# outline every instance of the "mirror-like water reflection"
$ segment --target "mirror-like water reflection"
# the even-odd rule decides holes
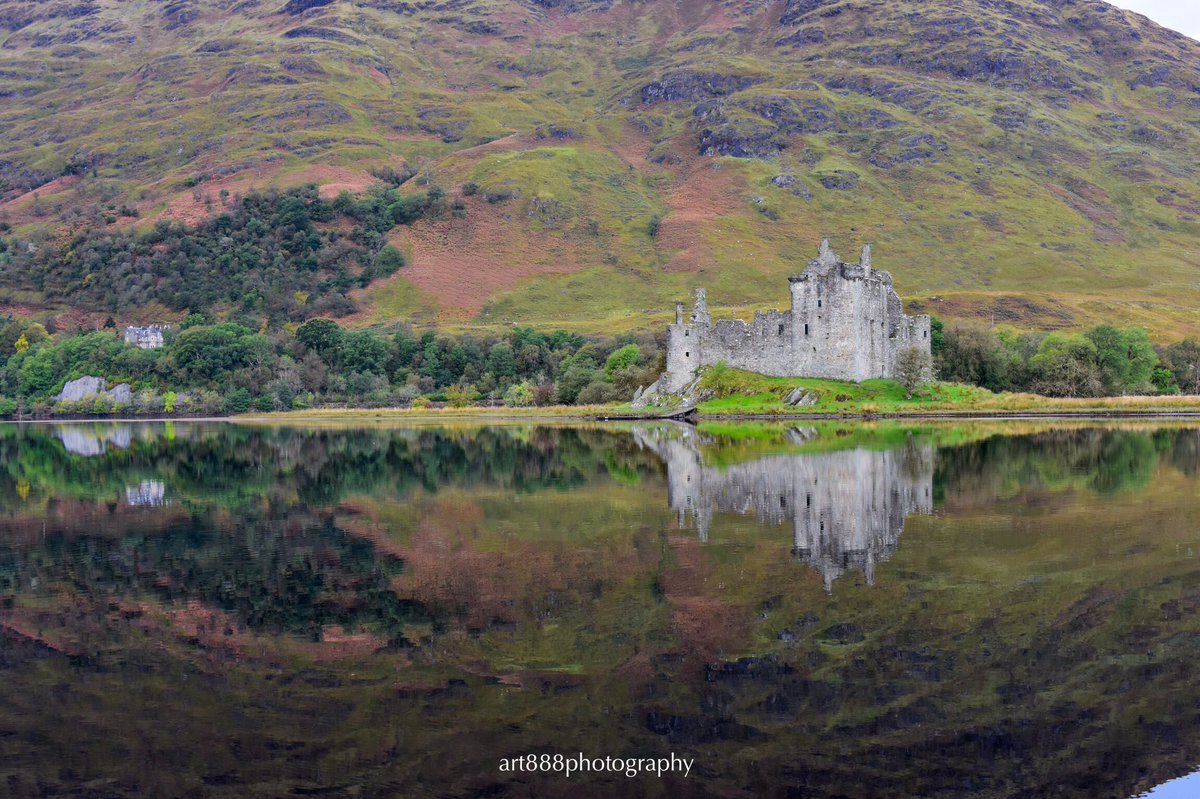
[[[714,511],[755,515],[762,522],[792,525],[794,555],[813,566],[829,591],[834,580],[851,568],[862,570],[868,583],[873,585],[875,564],[886,559],[896,547],[907,516],[912,513],[932,513],[933,442],[910,442],[894,449],[876,450],[863,448],[790,455],[773,455],[723,467],[705,464],[701,446],[704,435],[689,426],[634,429],[635,441],[655,452],[666,463],[668,503],[682,527],[690,516],[702,541],[707,541]],[[817,435],[815,429],[791,429],[785,432],[790,440],[800,443]]]
[[[201,423],[0,426],[0,793],[17,796],[543,795],[1129,797],[1186,774],[1200,760],[1200,430],[1172,425],[1027,424],[889,425],[541,425],[293,428]],[[690,775],[511,773],[500,762],[527,753],[581,753],[591,756],[695,758]]]

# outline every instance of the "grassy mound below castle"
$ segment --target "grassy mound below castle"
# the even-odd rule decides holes
[[[698,388],[707,398],[697,404],[701,416],[858,415],[1055,413],[1113,413],[1200,412],[1200,396],[1127,396],[1096,398],[1053,398],[1027,393],[995,393],[977,386],[936,381],[915,387],[911,393],[897,381],[884,379],[867,380],[860,383],[812,378],[770,377],[718,364],[703,371]],[[786,401],[797,389],[801,389],[808,404],[793,405]]]

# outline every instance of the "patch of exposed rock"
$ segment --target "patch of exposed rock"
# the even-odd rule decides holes
[[[132,399],[131,387],[125,383],[117,384],[111,388],[107,388],[107,381],[103,378],[92,376],[85,376],[74,380],[68,381],[61,392],[53,398],[57,403],[72,404],[93,402],[100,400],[115,406],[131,404]]]
[[[641,103],[648,105],[663,102],[688,101],[694,102],[719,97],[724,97],[748,88],[762,81],[761,77],[686,70],[668,73],[643,87],[640,91]]]
[[[771,158],[785,148],[793,135],[821,133],[836,128],[835,112],[831,105],[821,99],[801,102],[783,95],[765,94],[746,98],[709,100],[698,104],[693,111],[694,121],[699,137],[698,146],[701,155],[725,155],[738,157]]]

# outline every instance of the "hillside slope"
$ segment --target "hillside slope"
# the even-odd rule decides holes
[[[679,0],[376,0],[3,2],[0,9],[0,215],[9,249],[51,246],[72,229],[201,220],[255,187],[317,182],[325,196],[364,189],[393,172],[461,194],[466,212],[395,229],[388,238],[410,257],[406,267],[356,294],[361,324],[407,319],[445,324],[528,323],[605,330],[659,319],[692,285],[706,285],[715,304],[742,308],[783,303],[786,275],[800,268],[823,236],[847,252],[868,241],[914,309],[1042,327],[1072,326],[1106,320],[1148,325],[1159,337],[1200,331],[1200,44],[1095,0]],[[0,303],[33,313],[48,306],[33,278],[0,268]],[[73,305],[69,290],[53,307]],[[114,214],[122,204],[139,216]]]

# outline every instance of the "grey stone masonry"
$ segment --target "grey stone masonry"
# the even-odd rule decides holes
[[[751,322],[736,319],[712,321],[704,289],[697,289],[692,314],[685,320],[682,304],[677,304],[675,323],[669,326],[666,372],[652,389],[659,394],[678,393],[695,378],[698,368],[724,362],[730,366],[771,376],[812,377],[857,381],[875,378],[896,378],[901,354],[914,347],[928,359],[930,352],[930,316],[906,316],[889,272],[873,269],[869,246],[864,248],[859,263],[844,263],[831,250],[828,241],[823,241],[817,257],[798,275],[790,277],[791,309],[757,313]]]

